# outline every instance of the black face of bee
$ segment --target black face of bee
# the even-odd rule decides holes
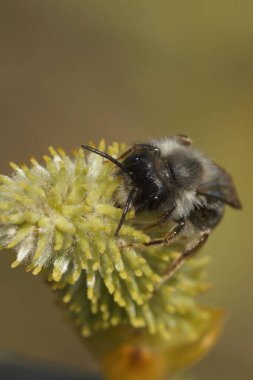
[[[145,208],[150,210],[154,210],[158,208],[160,204],[164,202],[168,198],[170,191],[168,184],[165,183],[162,177],[161,173],[158,172],[157,163],[157,158],[151,153],[143,151],[144,152],[135,152],[127,157],[123,162],[124,167],[128,170],[132,183],[132,185],[138,189],[135,199],[133,200],[133,204],[136,210],[139,211]],[[167,178],[169,175],[169,167],[163,170],[167,173]]]

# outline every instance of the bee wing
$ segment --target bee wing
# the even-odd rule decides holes
[[[227,173],[224,169],[217,165],[219,170],[219,174],[217,178],[213,181],[205,184],[201,186],[200,193],[208,197],[216,199],[221,201],[229,205],[234,208],[238,209],[242,208],[241,203],[235,188],[232,177]]]

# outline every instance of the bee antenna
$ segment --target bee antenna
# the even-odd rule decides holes
[[[137,192],[137,189],[135,188],[133,189],[132,189],[128,195],[128,197],[122,213],[121,217],[114,235],[117,237],[122,226],[125,220],[127,212],[128,212],[131,206],[131,203]]]
[[[101,156],[107,159],[112,162],[116,165],[124,172],[130,177],[130,173],[129,172],[119,161],[108,154],[97,149],[89,146],[84,145],[80,146],[84,149],[88,150]]]

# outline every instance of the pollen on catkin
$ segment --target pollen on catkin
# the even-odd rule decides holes
[[[195,296],[207,288],[204,272],[206,257],[190,259],[168,282],[157,288],[164,270],[168,264],[178,253],[174,247],[146,247],[142,244],[150,241],[150,236],[134,225],[135,217],[133,210],[128,213],[127,222],[121,227],[120,237],[115,238],[114,234],[122,212],[114,203],[114,194],[123,179],[115,175],[113,164],[92,153],[85,155],[83,150],[76,150],[71,158],[61,149],[55,150],[50,146],[49,155],[45,155],[43,166],[32,157],[30,166],[10,164],[13,170],[12,177],[0,175],[0,248],[15,249],[16,257],[12,264],[13,269],[22,263],[35,275],[42,272],[65,304],[83,336],[88,336],[97,331],[120,325],[129,325],[135,328],[147,328],[150,334],[159,334],[170,339],[174,331],[194,337],[196,333],[196,320],[208,317],[196,304]],[[126,150],[126,145],[115,143],[107,148],[102,140],[98,148],[116,158]]]

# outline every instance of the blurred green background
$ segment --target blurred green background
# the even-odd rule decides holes
[[[183,133],[192,137],[196,146],[215,159],[233,175],[244,207],[242,213],[228,209],[223,222],[212,235],[204,250],[211,254],[210,278],[215,286],[204,297],[204,302],[225,308],[227,312],[226,326],[222,338],[213,352],[191,372],[196,379],[224,379],[253,378],[252,348],[253,334],[252,228],[253,102],[253,2],[236,0],[172,1],[48,0],[38,1],[0,0],[0,168],[2,173],[10,173],[8,161],[27,162],[31,155],[40,158],[51,144],[65,148],[68,152],[84,143],[105,137],[107,142],[117,140],[129,143],[147,138]],[[5,251],[0,258],[0,351],[12,351],[56,363],[83,369],[93,367],[81,341],[65,321],[61,310],[54,306],[54,296],[39,278],[35,279],[21,268],[14,271],[10,269],[11,255]]]

